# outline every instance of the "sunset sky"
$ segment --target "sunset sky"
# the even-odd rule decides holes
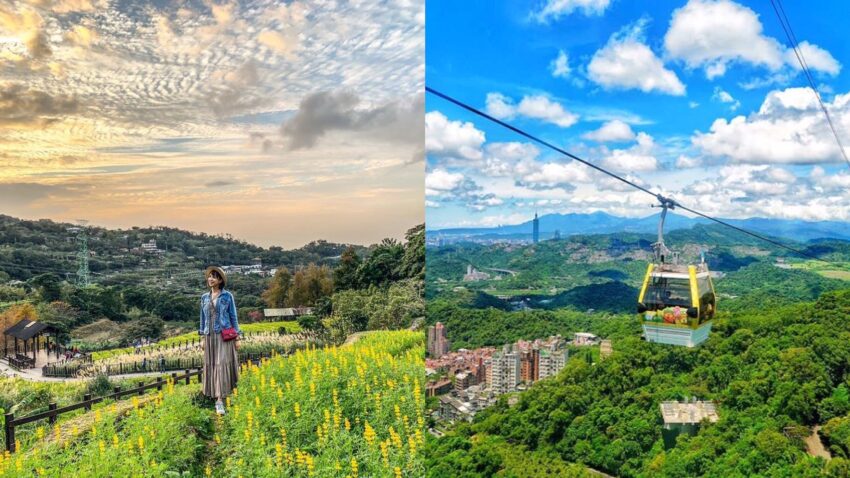
[[[62,221],[81,219],[106,227],[164,225],[211,233],[225,233],[264,246],[296,247],[315,239],[369,244],[388,236],[401,237],[406,229],[424,220],[423,148],[424,120],[424,2],[415,0],[290,2],[263,0],[230,1],[30,0],[0,2],[0,213],[28,219],[46,218]]]

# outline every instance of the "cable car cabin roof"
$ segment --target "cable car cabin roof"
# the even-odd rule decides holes
[[[26,319],[22,319],[22,320],[5,330],[3,334],[7,336],[15,337],[22,340],[28,340],[34,337],[50,327],[46,324]]]
[[[651,274],[654,277],[685,278],[689,278],[689,264],[674,264],[665,263],[661,264],[654,264]],[[703,263],[693,264],[697,277],[708,277],[710,274],[707,264]]]

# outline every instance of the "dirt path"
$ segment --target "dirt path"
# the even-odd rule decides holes
[[[813,429],[811,435],[805,438],[805,444],[807,452],[812,456],[820,457],[830,461],[831,457],[830,452],[824,447],[819,435],[820,425],[816,425]]]

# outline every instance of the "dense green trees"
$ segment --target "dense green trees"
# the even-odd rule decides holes
[[[721,313],[715,322],[715,331],[707,342],[693,350],[643,342],[634,328],[612,326],[611,322],[636,323],[633,316],[573,316],[550,312],[538,312],[541,323],[561,320],[562,331],[580,326],[614,339],[614,355],[592,366],[581,360],[572,360],[557,378],[538,382],[511,407],[505,399],[477,416],[475,422],[429,445],[442,456],[452,457],[436,476],[488,476],[469,471],[469,458],[483,452],[493,436],[514,448],[515,453],[530,451],[556,455],[562,463],[579,463],[622,477],[739,476],[846,476],[850,451],[850,398],[847,393],[850,374],[850,290],[826,292],[817,301],[764,310],[755,303],[735,314]],[[716,424],[704,424],[696,436],[680,436],[676,446],[665,452],[661,438],[660,401],[693,397],[717,401],[721,418]],[[822,431],[832,452],[839,457],[828,464],[807,454],[802,439],[815,424],[826,424]],[[504,317],[516,314],[490,311],[473,311]],[[451,321],[451,306],[444,304],[442,310]],[[515,326],[524,327],[519,319]]]

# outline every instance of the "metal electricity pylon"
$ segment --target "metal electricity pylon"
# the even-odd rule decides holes
[[[89,221],[81,219],[76,221],[80,226],[77,236],[77,240],[79,248],[77,253],[78,267],[76,280],[78,287],[85,287],[90,284],[89,263],[89,253],[87,245],[87,230],[86,226]]]

